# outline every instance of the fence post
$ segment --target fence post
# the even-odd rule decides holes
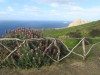
[[[86,53],[85,44],[85,37],[82,42],[83,52],[83,59],[84,61],[86,57]]]

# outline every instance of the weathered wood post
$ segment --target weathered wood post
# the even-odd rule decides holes
[[[82,45],[83,51],[83,59],[84,61],[86,57],[86,53],[85,44],[85,37],[82,41]]]
[[[57,52],[58,57],[57,61],[59,62],[60,56],[60,52],[61,54],[60,50],[61,49],[57,46],[58,49],[58,54]],[[56,40],[56,45],[57,45],[57,41]]]

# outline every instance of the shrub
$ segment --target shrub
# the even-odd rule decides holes
[[[77,32],[71,32],[66,35],[72,38],[80,38],[81,37],[81,33]]]
[[[44,65],[49,65],[53,62],[51,58],[55,59],[56,61],[57,59],[57,52],[58,52],[57,48],[53,43],[52,46],[50,48],[46,49],[51,43],[53,41],[50,39],[43,38],[40,40],[33,40],[30,38],[35,38],[35,39],[37,38],[38,39],[42,37],[40,31],[29,29],[21,28],[17,28],[19,29],[7,31],[5,36],[3,37],[13,38],[17,38],[22,39],[21,41],[17,41],[7,40],[2,41],[1,43],[11,50],[11,51],[15,50],[16,47],[17,51],[12,54],[7,60],[2,63],[0,63],[0,67],[2,68],[3,67],[14,67],[27,68],[31,68],[33,67],[38,68]],[[7,57],[10,52],[6,50],[5,49],[4,47],[0,52],[0,57],[3,59],[0,59],[1,62],[5,57]],[[58,46],[64,51],[61,51],[61,56],[62,58],[65,54],[66,56],[65,51],[63,48],[65,47],[61,46]],[[26,40],[24,44],[19,48],[18,48],[23,41],[24,40],[26,39],[31,39],[31,42],[30,40]],[[61,43],[57,44],[57,45],[61,45],[59,44]],[[2,54],[4,55],[6,56],[2,56]],[[47,56],[49,55],[50,57]],[[1,49],[1,45],[0,47]],[[4,51],[6,52],[3,52]]]
[[[95,29],[90,32],[90,36],[95,37],[100,37],[100,30],[99,29]]]
[[[30,28],[24,29],[26,28],[18,28],[14,30],[7,30],[5,36],[4,37],[10,38],[14,38],[25,39],[34,38],[38,38],[42,37],[42,35],[41,31],[37,30],[34,30]]]

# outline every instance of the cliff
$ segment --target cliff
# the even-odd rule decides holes
[[[71,27],[80,25],[84,24],[89,23],[89,21],[81,20],[83,19],[79,19],[75,21],[68,25],[70,26],[67,27]]]

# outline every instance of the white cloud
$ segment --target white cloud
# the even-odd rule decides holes
[[[10,6],[7,7],[7,8],[1,11],[0,10],[0,15],[5,15],[9,14],[15,10]]]
[[[57,3],[51,3],[50,6],[55,8],[59,7],[59,4]]]
[[[11,12],[14,11],[13,7],[9,6],[7,7],[7,11]]]
[[[81,18],[89,20],[95,20],[100,19],[100,6],[93,7],[89,8],[85,8],[78,6],[72,5],[68,5],[55,3],[51,3],[50,5],[54,10],[58,10],[59,11],[54,11],[54,12],[50,14],[54,15],[53,14],[57,17],[66,19],[64,18],[68,19],[66,18],[71,19],[73,20],[74,19]],[[57,15],[56,16],[56,14],[57,14]]]
[[[0,15],[4,15],[8,12],[3,11],[0,11]]]
[[[52,7],[49,9],[48,10],[37,6],[38,7],[34,6],[24,5],[22,6],[24,7],[19,10],[15,10],[14,7],[9,6],[5,9],[2,11],[0,11],[0,17],[3,16],[9,16],[7,15],[15,17],[20,17],[18,18],[23,17],[23,18],[25,17],[27,19],[31,18],[32,19],[38,18],[39,19],[45,18],[46,19],[50,19],[48,18],[53,19],[57,20],[57,19],[61,20],[59,19],[68,20],[80,18],[92,20],[95,19],[100,19],[100,6],[88,8],[84,8],[79,6],[71,5],[68,4],[68,5],[65,4],[53,3],[48,4]]]
[[[57,16],[55,17],[60,16],[60,12],[59,14],[57,10],[50,10],[48,14],[51,16]]]
[[[39,16],[37,15],[41,14],[45,12],[39,8],[34,6],[30,7],[31,6],[26,6],[20,11],[23,12],[23,13],[28,15]]]
[[[79,9],[78,7],[76,12],[76,8],[74,9],[73,7],[70,11],[66,11],[66,13],[63,13],[62,16],[68,18],[72,19],[76,19],[81,18],[89,20],[95,20],[100,19],[100,11],[99,7],[91,8],[86,8],[88,9],[84,8],[79,7]]]
[[[69,5],[64,4],[52,3],[51,2],[50,6],[55,9],[60,10],[72,10],[79,11],[77,10],[82,10],[84,9],[78,6],[71,5],[67,4]]]
[[[36,1],[32,0],[31,1],[39,3],[58,3],[62,4],[63,3],[67,3],[71,2],[82,1],[80,0],[34,0]]]

